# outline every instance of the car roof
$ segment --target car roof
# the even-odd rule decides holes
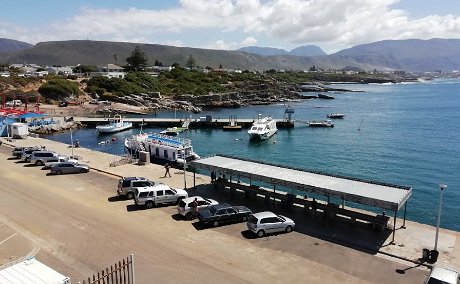
[[[156,184],[155,186],[141,187],[135,189],[139,191],[140,192],[152,191],[157,190],[166,190],[171,188],[168,185],[164,184]]]
[[[197,199],[198,200],[204,200],[204,198],[200,196],[193,196],[191,197],[184,198],[182,199],[185,203],[192,202],[196,197]]]
[[[458,283],[459,272],[449,268],[443,267],[435,266],[432,270],[430,274],[430,278],[434,278],[440,280],[441,280],[446,283]]]
[[[258,213],[252,214],[253,216],[259,219],[262,218],[271,217],[275,217],[279,216],[274,213],[269,211],[262,211],[264,212],[260,212]]]
[[[232,207],[230,204],[224,203],[219,203],[221,204],[211,205],[214,209],[220,209]]]
[[[124,181],[137,180],[148,180],[144,177],[122,177],[121,179]]]

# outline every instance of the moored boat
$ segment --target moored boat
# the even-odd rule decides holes
[[[330,123],[332,122],[328,120],[325,120],[321,121],[310,121],[309,123],[309,127],[323,127],[327,128],[328,127],[334,127],[334,124]]]
[[[162,164],[168,163],[174,167],[182,167],[187,162],[199,159],[200,157],[194,152],[190,139],[180,138],[162,134],[155,134],[141,133],[125,139],[125,147],[130,154],[137,157],[140,151],[144,151],[149,152],[151,163]]]
[[[345,115],[346,114],[334,113],[330,113],[332,114],[328,114],[327,117],[333,119],[343,119]]]
[[[332,96],[331,96],[324,94],[318,94],[318,98],[325,99],[336,99]]]
[[[131,122],[123,121],[121,115],[116,115],[112,118],[109,118],[109,122],[108,124],[100,125],[96,126],[96,130],[97,129],[99,133],[110,133],[119,132],[124,130],[129,129],[133,126]]]
[[[255,121],[248,132],[249,135],[251,140],[265,140],[269,138],[274,135],[277,131],[276,121],[272,118],[271,117],[267,117],[261,118],[261,116],[259,113],[259,118]]]

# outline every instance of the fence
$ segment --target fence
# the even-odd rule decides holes
[[[134,269],[134,258],[132,254],[126,258],[119,261],[113,265],[104,269],[100,272],[93,274],[92,277],[88,277],[87,279],[76,283],[79,284],[135,284]]]

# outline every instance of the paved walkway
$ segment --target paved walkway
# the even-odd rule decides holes
[[[334,226],[325,226],[325,221],[320,218],[314,219],[310,218],[306,220],[311,223],[311,231],[305,233],[334,242],[361,249],[375,250],[379,256],[407,264],[407,262],[419,263],[424,248],[432,249],[434,245],[435,227],[406,220],[406,228],[400,228],[403,221],[397,218],[395,244],[391,244],[391,231],[380,234],[366,228],[362,228],[353,224],[334,224]],[[119,156],[109,154],[84,148],[74,148],[74,155],[81,156],[83,161],[90,165],[92,169],[119,176],[143,176],[153,180],[160,180],[173,187],[184,188],[184,175],[182,170],[171,169],[172,178],[163,178],[165,170],[161,165],[150,164],[143,166],[128,164],[113,167],[109,164],[121,160]],[[441,229],[439,237],[438,248],[439,254],[438,263],[460,268],[460,233],[451,230]],[[10,142],[1,137],[3,143],[16,146],[45,146],[49,149],[60,153],[70,155],[71,151],[67,144],[39,138],[29,138],[25,140],[14,140]],[[196,174],[195,184],[200,186],[201,190],[206,190],[211,187],[206,186],[210,181],[209,177]],[[187,187],[192,187],[194,183],[193,173],[187,173],[186,178]],[[115,143],[123,143],[119,141]]]

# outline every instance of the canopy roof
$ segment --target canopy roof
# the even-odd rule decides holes
[[[401,186],[359,179],[303,170],[249,160],[220,155],[216,155],[202,159],[193,162],[194,166],[198,168],[217,171],[231,176],[248,178],[255,180],[296,190],[314,193],[322,195],[341,199],[375,207],[396,211],[410,198],[412,191],[410,187]]]

